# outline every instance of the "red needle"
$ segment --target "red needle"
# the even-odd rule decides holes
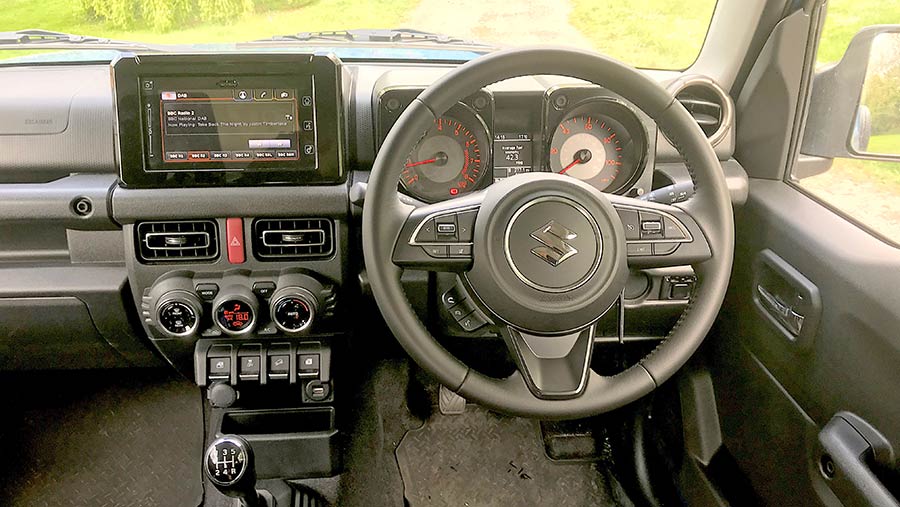
[[[404,166],[408,168],[421,165],[433,163],[437,161],[436,157],[431,159],[408,163]]]
[[[574,160],[559,172],[559,174],[564,174],[570,169],[581,162],[581,158],[577,158]]]

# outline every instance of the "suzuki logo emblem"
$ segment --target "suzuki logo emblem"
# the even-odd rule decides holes
[[[563,226],[558,224],[552,219],[546,224],[529,235],[543,245],[536,247],[530,251],[535,255],[554,267],[558,266],[566,260],[578,253],[578,250],[568,243],[567,240],[572,240],[578,237],[576,233]]]

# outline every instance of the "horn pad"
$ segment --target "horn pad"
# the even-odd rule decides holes
[[[600,317],[616,300],[624,288],[627,277],[624,231],[617,213],[602,193],[576,179],[549,173],[534,173],[504,180],[488,188],[475,224],[472,268],[464,277],[464,282],[495,315],[514,327],[542,334],[560,334],[583,327]]]

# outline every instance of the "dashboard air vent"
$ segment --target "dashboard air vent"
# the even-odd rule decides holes
[[[333,253],[334,247],[333,224],[331,220],[320,218],[284,218],[282,219],[256,219],[253,224],[253,249],[257,259],[267,261],[294,260],[327,257]]]
[[[733,106],[730,98],[724,90],[712,80],[695,76],[688,76],[677,86],[676,98],[694,118],[712,144],[716,145],[724,138],[730,127],[733,115]]]
[[[212,260],[218,257],[219,252],[217,236],[217,225],[215,221],[209,220],[190,221],[142,222],[136,226],[138,254],[142,261],[151,263],[174,262],[201,261]]]

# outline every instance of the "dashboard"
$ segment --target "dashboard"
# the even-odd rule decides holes
[[[0,369],[157,364],[160,356],[202,384],[239,371],[213,372],[207,358],[230,357],[235,368],[247,348],[280,357],[289,350],[289,370],[276,372],[294,383],[327,382],[328,343],[367,319],[345,318],[373,306],[367,297],[358,230],[367,179],[381,144],[407,106],[427,86],[454,68],[449,62],[343,62],[329,54],[233,53],[226,54],[122,55],[108,63],[0,67],[0,272],[0,318],[21,323],[0,349]],[[577,178],[605,192],[641,198],[691,185],[684,162],[651,120],[623,98],[599,86],[559,77],[534,76],[511,79],[477,91],[439,118],[407,156],[398,187],[410,202],[432,203],[460,197],[525,172],[554,172]],[[683,307],[693,279],[689,266],[662,272],[638,273],[626,293],[626,309],[635,315],[624,332],[639,337],[662,335]],[[680,82],[688,94],[678,96],[695,117],[716,123],[709,135],[738,205],[746,198],[747,176],[733,158],[734,130],[730,99],[707,79],[666,72],[653,75],[663,83]],[[487,336],[490,329],[469,314],[457,316],[444,296],[457,282],[450,274],[411,281],[421,315],[442,336]],[[296,351],[322,359],[321,370],[299,374]],[[254,381],[267,382],[265,370]]]

